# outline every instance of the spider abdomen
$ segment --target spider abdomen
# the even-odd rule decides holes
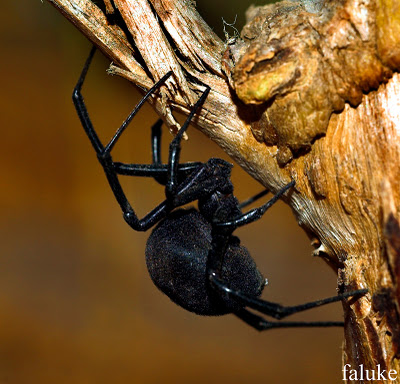
[[[237,303],[228,298],[223,298],[210,287],[207,272],[208,253],[212,248],[211,224],[195,209],[181,209],[172,213],[155,228],[148,240],[146,250],[146,260],[149,273],[156,286],[174,302],[189,311],[202,315],[222,315],[231,312],[241,307]],[[240,291],[251,296],[260,296],[265,280],[257,268],[246,248],[240,245],[237,237],[231,237],[225,256],[221,276],[231,289]]]

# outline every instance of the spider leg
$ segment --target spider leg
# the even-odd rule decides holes
[[[269,189],[266,189],[262,191],[253,196],[242,202],[238,205],[239,209],[242,209],[268,194],[270,192]]]
[[[181,146],[181,141],[184,133],[187,129],[195,114],[201,107],[210,92],[210,89],[207,85],[205,90],[192,109],[189,115],[184,123],[177,133],[174,139],[171,141],[169,149],[169,158],[168,163],[169,167],[168,178],[165,191],[166,193],[167,200],[172,199],[176,193],[179,184],[178,177],[178,169],[180,156]]]
[[[162,132],[161,128],[163,123],[162,119],[160,119],[152,126],[151,131],[151,136],[152,158],[152,163],[155,164],[161,164],[161,136]]]
[[[94,128],[89,116],[81,91],[86,76],[95,51],[93,47],[86,62],[73,92],[72,98],[80,121],[96,152],[99,161],[102,165],[111,188],[123,212],[125,220],[134,229],[140,231],[145,231],[166,215],[168,211],[166,202],[161,203],[142,219],[139,219],[127,199],[118,178],[110,152],[113,147],[122,133],[148,97],[159,87],[160,87],[171,74],[171,71],[162,77],[146,94],[123,123],[106,147],[103,146]]]
[[[236,228],[250,223],[260,219],[269,208],[278,201],[281,196],[289,189],[295,185],[295,181],[293,180],[285,186],[267,202],[263,205],[257,208],[255,208],[231,220],[224,222],[214,222],[213,225],[218,228],[232,228],[232,230]],[[258,195],[261,195],[265,192],[263,192]]]
[[[114,162],[114,168],[117,174],[131,176],[153,177],[159,184],[164,186],[168,183],[169,164],[162,164],[161,157],[161,143],[162,131],[161,129],[163,122],[160,118],[151,128],[152,164],[129,164],[118,162]],[[203,163],[199,162],[190,162],[182,164],[178,164],[178,185],[185,179],[196,169]]]
[[[163,122],[160,118],[151,128],[151,136],[152,158],[152,164],[161,166],[164,171],[152,177],[161,185],[166,186],[168,179],[167,177],[168,173],[168,165],[162,164],[161,157],[161,143],[162,131],[161,129]],[[192,171],[198,167],[202,163],[198,162],[190,162],[192,163],[179,164],[177,172],[178,172],[178,184],[180,184],[183,180],[189,176]],[[127,167],[123,168],[126,172]]]
[[[160,118],[152,127],[151,130],[151,136],[152,158],[152,164],[156,165],[160,165],[161,163],[161,136],[162,132],[161,129],[163,122]],[[166,177],[154,176],[155,181],[164,186],[166,185],[167,181]]]
[[[163,85],[168,78],[172,75],[172,71],[169,71],[149,89],[122,124],[105,148],[104,154],[110,153],[112,149],[133,118],[137,113],[143,105],[148,98],[159,88]]]
[[[81,93],[82,86],[86,76],[93,57],[96,50],[96,46],[93,46],[86,61],[83,69],[76,85],[74,89],[72,97],[77,113],[82,125],[83,126],[88,137],[97,154],[104,152],[104,147],[101,142],[96,133],[90,119]]]
[[[295,306],[283,306],[279,304],[262,300],[258,298],[249,296],[239,291],[233,290],[228,287],[225,282],[220,279],[215,272],[209,275],[211,286],[218,291],[221,295],[226,296],[236,301],[245,307],[249,307],[256,310],[261,313],[279,320],[290,315],[310,309],[318,307],[335,302],[341,301],[346,298],[354,296],[361,296],[369,291],[365,289],[362,289],[348,292],[335,296]]]
[[[152,165],[142,164],[129,164],[114,162],[115,171],[118,174],[137,176],[153,177],[160,185],[167,185],[169,180],[172,180],[171,185],[174,185],[173,194],[177,193],[177,186],[202,164],[201,162],[191,162],[183,164],[179,164],[180,150],[180,145],[183,134],[188,127],[195,114],[206,98],[210,90],[208,86],[193,108],[187,119],[170,145],[170,159],[169,164],[162,164],[161,159],[161,127],[163,122],[160,118],[152,127],[151,131]],[[109,146],[118,138],[127,125],[125,121],[110,143]],[[131,114],[127,120],[132,118]]]
[[[255,314],[245,309],[242,309],[235,312],[234,313],[236,316],[249,325],[257,330],[262,331],[274,328],[279,328],[318,327],[344,327],[344,322],[327,321],[311,322],[280,322],[272,322],[267,320],[262,317]]]
[[[118,162],[114,162],[114,168],[116,173],[120,175],[159,178],[163,181],[159,184],[165,185],[169,169],[168,164],[161,164],[157,165],[149,164],[129,164]],[[193,162],[189,163],[179,164],[178,171],[178,179],[184,180],[196,169],[204,163],[199,162]]]

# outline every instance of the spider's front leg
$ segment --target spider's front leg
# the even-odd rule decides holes
[[[144,231],[151,227],[168,213],[167,206],[165,202],[159,205],[143,218],[139,219],[128,201],[120,183],[118,177],[115,164],[112,159],[111,155],[111,151],[121,135],[144,103],[166,80],[173,73],[169,72],[160,79],[145,95],[123,123],[107,145],[103,146],[94,128],[89,116],[81,91],[82,87],[95,52],[95,47],[93,47],[86,62],[73,92],[72,98],[78,115],[82,125],[97,155],[98,159],[104,170],[108,181],[113,193],[123,212],[125,219],[132,228],[139,231]],[[152,176],[166,173],[166,170],[161,167],[151,166],[146,169],[146,165],[140,164],[130,164],[130,173],[139,176]]]
[[[186,121],[171,144],[170,149],[170,155],[168,164],[161,164],[160,157],[161,122],[159,121],[152,127],[152,142],[153,164],[128,164],[112,161],[111,151],[133,118],[147,99],[159,88],[163,85],[172,72],[165,74],[144,96],[122,124],[108,144],[103,146],[91,122],[81,91],[86,76],[95,51],[93,46],[78,81],[74,89],[72,98],[81,123],[95,150],[99,161],[103,168],[113,193],[123,212],[124,218],[133,229],[140,231],[145,231],[162,219],[174,208],[182,205],[181,201],[187,200],[178,189],[178,185],[184,180],[186,180],[193,171],[201,167],[203,163],[195,163],[179,164],[180,146],[182,136],[195,114],[201,106],[210,91],[208,87],[195,105]],[[165,200],[143,218],[139,219],[127,198],[118,179],[118,174],[136,176],[152,177],[162,184],[166,185],[167,196],[178,196],[173,200]],[[189,197],[190,201],[196,200],[196,195]]]
[[[178,169],[180,158],[181,147],[181,143],[183,136],[194,116],[200,109],[207,97],[210,91],[210,89],[207,85],[205,90],[192,109],[189,115],[184,123],[177,133],[173,140],[171,141],[169,149],[168,170],[167,182],[165,191],[167,200],[173,200],[178,191]]]

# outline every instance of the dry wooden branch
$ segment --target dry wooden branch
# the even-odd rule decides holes
[[[49,0],[114,62],[110,73],[121,75],[145,90],[170,69],[174,72],[173,78],[151,102],[170,126],[177,128],[171,110],[187,113],[206,83],[213,90],[195,121],[196,126],[216,142],[256,179],[274,191],[292,179],[296,180],[296,190],[287,199],[315,247],[315,254],[324,258],[338,273],[339,291],[368,288],[370,293],[358,301],[344,303],[346,323],[345,332],[344,361],[356,369],[363,363],[366,369],[375,369],[378,363],[384,369],[395,369],[400,373],[399,355],[400,335],[399,325],[400,311],[400,179],[398,168],[400,161],[400,76],[394,73],[400,68],[400,0],[339,0],[287,2],[248,10],[248,23],[242,33],[242,38],[223,43],[210,29],[195,10],[192,2],[181,0],[113,0],[135,42],[135,48],[128,43],[125,25],[111,25],[101,10],[89,0]],[[111,2],[106,2],[108,13]]]

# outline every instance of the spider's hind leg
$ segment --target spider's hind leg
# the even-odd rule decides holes
[[[235,312],[234,313],[236,316],[249,325],[257,330],[262,331],[271,329],[276,328],[288,328],[325,327],[343,327],[345,322],[325,321],[307,322],[303,321],[297,322],[293,322],[269,321],[245,309],[242,309]]]
[[[285,306],[250,296],[240,291],[229,288],[225,282],[214,273],[209,276],[211,285],[222,296],[227,297],[231,300],[235,301],[243,307],[236,315],[246,322],[258,329],[255,325],[263,323],[268,324],[265,329],[276,327],[298,327],[302,326],[306,327],[329,326],[340,326],[344,323],[336,322],[281,322],[277,323],[268,321],[244,309],[246,306],[266,315],[274,318],[278,320],[294,314],[300,312],[332,303],[337,302],[349,297],[358,297],[363,295],[369,291],[363,289],[347,292],[339,295],[294,306]]]

